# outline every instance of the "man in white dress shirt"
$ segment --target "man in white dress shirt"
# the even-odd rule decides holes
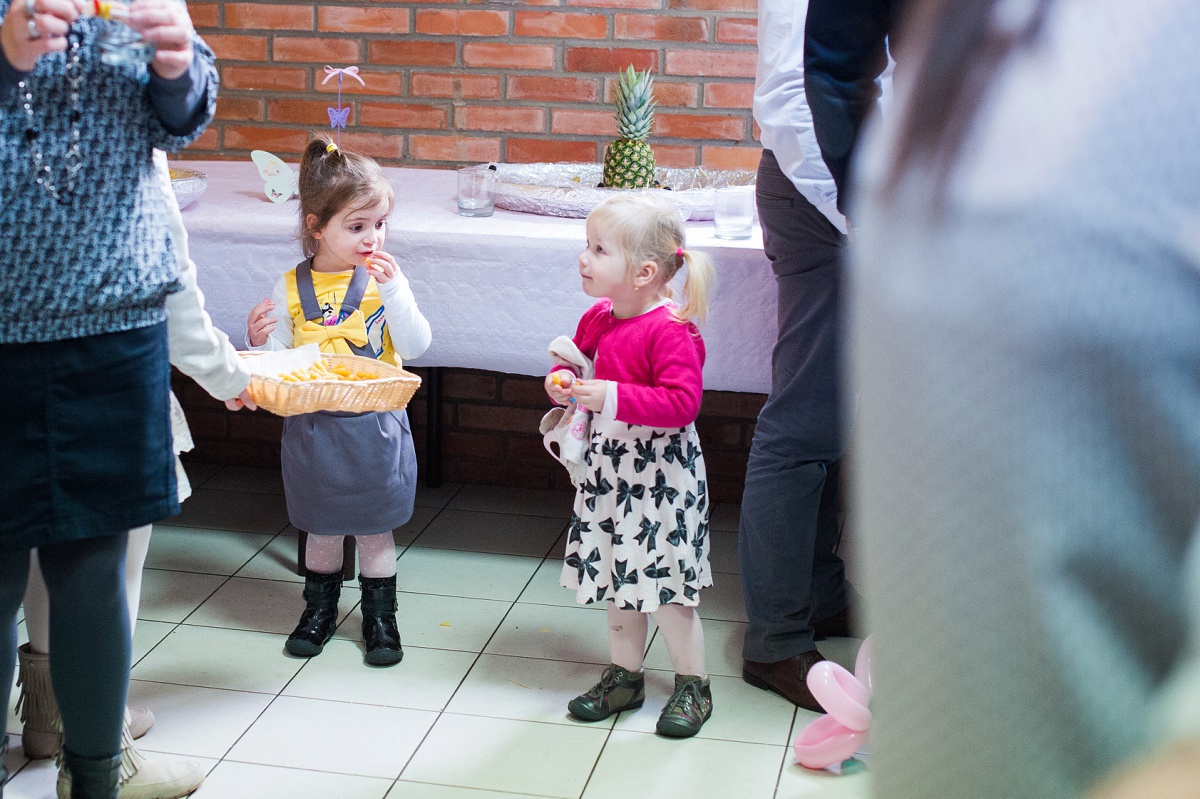
[[[849,635],[852,592],[836,549],[839,539],[838,509],[839,469],[844,449],[839,390],[839,292],[846,221],[838,210],[835,183],[822,159],[805,96],[803,34],[808,0],[759,0],[759,55],[754,111],[764,149],[757,175],[756,198],[766,252],[777,278],[779,333],[772,360],[772,389],[758,419],[746,475],[739,534],[739,551],[748,626],[744,643],[744,679],[751,684],[778,693],[800,707],[822,711],[805,683],[808,670],[822,658],[814,643],[829,635]]]

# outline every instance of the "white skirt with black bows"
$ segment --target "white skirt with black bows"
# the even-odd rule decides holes
[[[618,608],[652,612],[662,604],[698,605],[700,589],[713,584],[709,564],[709,505],[704,462],[694,425],[666,429],[627,424],[594,416],[586,459],[587,475],[577,490],[560,584],[575,591],[579,604],[613,600]]]

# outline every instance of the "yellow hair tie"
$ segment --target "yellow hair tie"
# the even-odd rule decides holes
[[[324,151],[328,154],[333,152],[339,149],[335,143],[329,143]]]

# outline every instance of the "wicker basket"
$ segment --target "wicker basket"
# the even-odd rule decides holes
[[[259,407],[281,416],[289,416],[321,411],[333,411],[361,413],[404,409],[421,384],[421,378],[401,368],[373,359],[355,355],[321,354],[327,367],[339,364],[381,375],[377,380],[313,380],[294,382],[275,377],[253,375],[248,389],[251,396]],[[247,358],[259,357],[257,352],[240,353]]]

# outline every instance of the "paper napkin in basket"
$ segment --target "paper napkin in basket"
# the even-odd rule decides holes
[[[308,370],[320,357],[318,345],[314,343],[292,349],[256,352],[252,357],[244,357],[243,363],[250,374],[265,377],[278,377],[296,370]]]

